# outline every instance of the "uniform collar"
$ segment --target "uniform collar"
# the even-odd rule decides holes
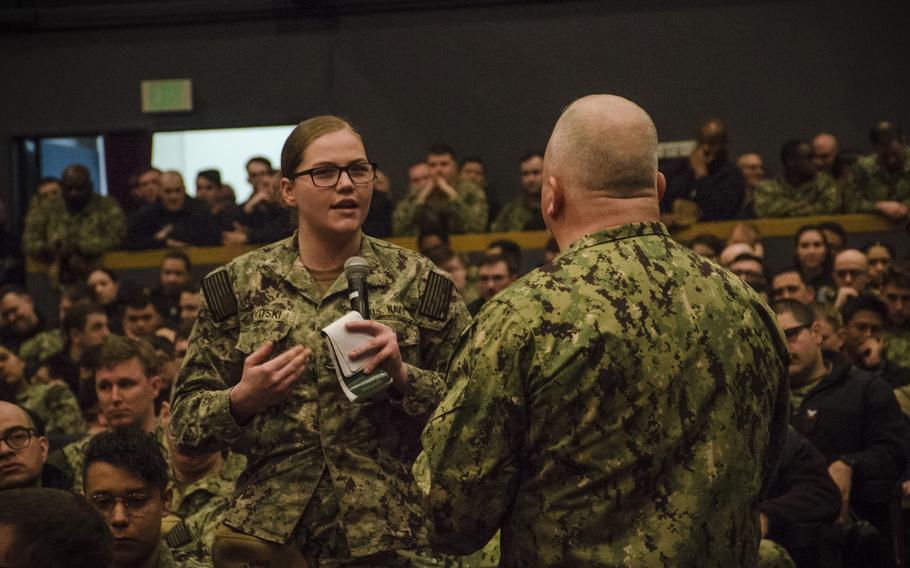
[[[619,226],[607,228],[585,236],[571,244],[561,256],[567,256],[587,248],[610,242],[631,238],[650,236],[670,237],[669,231],[662,222],[644,222],[627,224]]]

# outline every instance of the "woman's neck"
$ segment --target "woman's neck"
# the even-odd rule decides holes
[[[329,235],[305,231],[301,229],[298,233],[298,247],[300,259],[307,268],[319,271],[325,271],[337,269],[349,258],[359,252],[362,240],[362,233],[358,230],[355,234],[345,235]]]

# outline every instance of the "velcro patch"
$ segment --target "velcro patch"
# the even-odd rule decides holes
[[[420,298],[417,310],[418,314],[436,320],[443,320],[447,317],[451,300],[454,283],[448,278],[436,272],[431,272],[428,274],[426,286]]]
[[[222,267],[208,274],[203,280],[201,285],[207,305],[212,315],[214,321],[218,322],[237,313],[237,304],[232,284],[226,269]]]
[[[165,536],[165,541],[170,548],[175,549],[185,545],[192,541],[192,536],[186,524],[182,520],[172,528]]]

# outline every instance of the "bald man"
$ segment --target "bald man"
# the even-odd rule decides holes
[[[26,217],[23,237],[23,248],[28,255],[38,260],[59,265],[61,281],[68,282],[80,281],[86,276],[90,266],[98,261],[103,253],[119,247],[126,232],[126,218],[114,198],[94,194],[90,171],[83,164],[72,164],[65,168],[61,177],[61,193],[45,199],[28,213]]]
[[[427,424],[414,473],[432,523],[431,544],[442,553],[466,554],[482,546],[501,528],[501,566],[749,566],[755,564],[760,533],[758,504],[765,479],[778,458],[786,426],[785,342],[771,312],[755,293],[731,274],[673,241],[659,217],[659,200],[666,182],[657,169],[657,132],[647,112],[625,98],[595,94],[572,103],[557,122],[544,155],[541,209],[545,222],[563,253],[549,266],[531,273],[489,301],[477,319],[462,334],[448,370],[448,393]]]
[[[813,160],[818,171],[827,173],[828,175],[832,175],[833,165],[839,149],[838,139],[830,133],[818,133],[812,140]]]
[[[160,192],[158,201],[137,211],[130,219],[128,236],[125,243],[128,248],[135,249],[166,248],[182,248],[188,246],[215,246],[221,244],[221,236],[216,222],[206,205],[186,195],[184,181],[180,173],[175,171],[166,171],[160,175]]]

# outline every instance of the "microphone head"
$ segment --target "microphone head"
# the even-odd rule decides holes
[[[370,266],[364,258],[357,256],[352,256],[344,263],[344,270],[346,277],[350,278],[355,276],[366,277],[370,272]]]

